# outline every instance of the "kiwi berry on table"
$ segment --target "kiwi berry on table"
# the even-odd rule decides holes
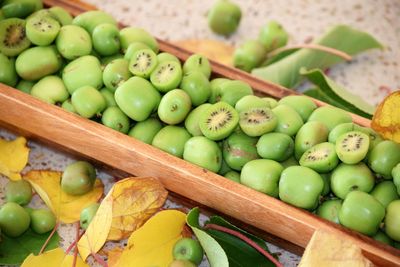
[[[295,206],[309,210],[324,218],[381,240],[383,235],[394,244],[400,242],[399,194],[400,190],[400,144],[384,139],[371,129],[355,125],[347,112],[330,106],[318,107],[310,98],[303,96],[289,96],[277,101],[271,98],[255,96],[251,87],[243,81],[212,77],[212,69],[206,57],[195,54],[182,63],[176,56],[160,51],[156,39],[143,29],[129,26],[118,31],[116,21],[109,15],[101,11],[90,11],[73,18],[61,7],[54,7],[0,20],[0,81],[49,103],[59,105],[66,110],[97,122],[201,167]],[[77,163],[66,171],[62,185],[65,191],[74,194],[83,194],[93,187],[95,169],[83,163]],[[271,40],[270,34],[280,36],[279,46],[286,42],[286,36],[279,24],[270,23],[264,27],[258,41],[246,45],[243,49],[268,51]],[[7,230],[6,214],[10,212],[28,222],[10,229],[10,235],[17,235],[27,227],[29,218],[17,203],[0,210],[0,227],[3,222]],[[95,212],[95,207],[83,215],[85,224]],[[73,180],[69,173],[82,173],[82,180]],[[230,34],[234,25],[220,30],[224,34]],[[17,196],[17,201],[24,203],[29,196]],[[211,24],[217,18],[211,14]],[[219,1],[225,6],[228,1]]]

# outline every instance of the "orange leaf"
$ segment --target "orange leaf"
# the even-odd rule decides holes
[[[60,221],[66,223],[71,223],[79,221],[81,210],[87,206],[98,201],[103,194],[103,190],[104,190],[102,182],[98,179],[96,181],[93,190],[81,196],[72,196],[62,191],[60,184],[62,172],[53,171],[38,171],[34,170],[27,173],[24,177],[32,186],[46,204]]]
[[[21,178],[20,172],[26,165],[28,161],[29,151],[30,149],[26,146],[27,140],[23,137],[19,137],[12,141],[7,141],[0,138],[0,173],[8,177],[12,180],[20,180]]]
[[[400,91],[396,91],[387,96],[379,105],[376,110],[374,116],[373,116],[371,125],[374,130],[382,135],[384,138],[392,140],[400,144]]]

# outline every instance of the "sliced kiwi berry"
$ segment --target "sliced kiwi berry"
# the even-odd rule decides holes
[[[149,78],[154,69],[156,68],[157,64],[157,58],[155,53],[150,49],[142,49],[134,52],[130,61],[129,68],[129,69],[134,75],[145,78]]]
[[[200,129],[204,136],[212,140],[221,140],[226,137],[230,135],[236,127],[239,121],[239,116],[237,112],[233,107],[228,104],[224,102],[218,102],[207,109],[202,115],[199,120],[199,125]]]
[[[35,11],[36,5],[35,7],[35,3],[27,1],[9,1],[4,3],[1,9],[3,14],[5,18],[24,18],[31,14],[31,13]]]
[[[273,131],[277,125],[278,121],[275,115],[272,110],[266,107],[259,107],[255,108],[250,108],[243,110],[240,114],[240,118],[239,123],[241,128],[243,132],[250,136],[260,136],[266,133]]]
[[[31,43],[26,36],[25,26],[26,22],[25,20],[17,18],[6,19],[0,22],[0,52],[7,56],[15,56],[17,55],[29,47]]]
[[[60,30],[60,25],[57,20],[47,16],[35,16],[27,20],[26,25],[26,34],[29,40],[34,44],[40,46],[44,46],[49,45],[56,39],[57,35]]]
[[[176,88],[180,83],[182,79],[182,69],[179,62],[171,61],[167,61],[161,63],[157,65],[156,69],[151,73],[150,79],[153,85],[161,92],[167,92],[171,90]]]
[[[339,161],[335,149],[335,145],[329,142],[325,142],[316,145],[305,151],[301,158],[300,158],[299,162],[301,166],[308,167],[316,171],[321,173],[325,173],[330,171],[334,169],[337,165]]]
[[[336,152],[341,161],[348,164],[355,164],[359,162],[364,159],[367,154],[369,147],[369,136],[359,131],[350,131],[340,136],[336,141]]]

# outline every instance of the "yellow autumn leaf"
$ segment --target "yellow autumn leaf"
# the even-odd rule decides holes
[[[32,267],[47,266],[68,267],[72,266],[73,260],[73,255],[66,255],[64,251],[60,247],[52,250],[47,251],[37,256],[30,254],[24,261],[20,267]],[[87,267],[88,265],[78,256],[76,260],[76,267]]]
[[[186,214],[177,210],[165,210],[158,213],[147,221],[142,227],[133,232],[128,241],[127,246],[123,252],[116,265],[112,266],[125,267],[133,266],[138,267],[146,267],[150,266],[159,267],[168,266],[173,260],[172,252],[174,244],[182,237],[182,232],[186,222]]]
[[[400,91],[396,91],[387,96],[379,105],[376,110],[372,119],[371,125],[373,129],[382,135],[385,139],[389,139],[394,141],[400,144]]]
[[[17,180],[21,179],[20,173],[26,165],[28,161],[29,151],[30,149],[26,146],[27,140],[23,137],[19,137],[12,141],[8,141],[0,138],[0,173],[8,177],[12,180]]]
[[[203,55],[210,59],[226,65],[232,65],[233,59],[234,48],[229,45],[219,41],[206,39],[204,40],[183,40],[175,42],[175,44],[188,50],[194,53],[198,53]]]
[[[31,171],[24,175],[24,179],[28,181],[46,204],[60,221],[66,223],[71,223],[79,221],[81,210],[87,206],[98,201],[103,194],[104,187],[101,181],[97,178],[93,190],[81,196],[75,196],[67,194],[61,189],[60,182],[62,173],[55,171],[34,171]]]
[[[115,183],[103,201],[102,201],[98,210],[87,230],[78,243],[79,252],[84,259],[89,255],[98,251],[107,240],[119,240],[128,237],[133,231],[139,227],[163,205],[167,197],[168,192],[163,187],[161,183],[156,179],[147,177],[142,178],[138,177],[130,177]]]

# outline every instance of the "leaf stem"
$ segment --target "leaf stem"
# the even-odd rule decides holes
[[[268,56],[274,56],[282,52],[294,49],[302,49],[300,48],[317,50],[332,54],[342,58],[347,61],[351,61],[352,59],[351,55],[337,49],[317,44],[302,44],[300,45],[294,45],[276,49],[271,52]]]
[[[45,242],[41,248],[39,252],[39,255],[42,254],[50,241],[50,240],[55,233],[59,225],[59,221],[57,221],[55,225],[55,226],[52,231],[49,235]]]
[[[78,253],[78,249],[77,244],[79,239],[80,233],[80,224],[78,221],[76,224],[76,234],[74,250],[73,259],[72,267],[75,267],[76,265]]]
[[[272,262],[278,267],[283,267],[283,265],[270,254],[261,247],[255,242],[246,236],[241,233],[231,229],[219,225],[213,224],[206,224],[203,229],[211,229],[227,233],[232,235],[240,239],[245,242],[249,245],[251,246],[267,258]]]
[[[94,258],[100,265],[104,267],[108,267],[108,264],[98,255],[100,254],[94,253],[91,254]]]
[[[77,239],[78,240],[74,240],[67,249],[65,253],[68,254],[69,254],[69,253],[75,246],[79,241],[82,236],[84,235],[85,231],[84,231],[80,233]]]

